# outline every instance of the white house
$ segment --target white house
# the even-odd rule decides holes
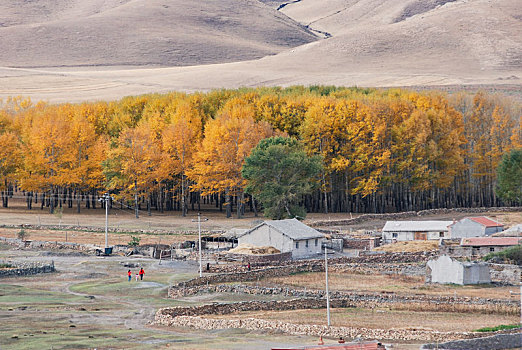
[[[256,246],[271,246],[283,252],[292,252],[292,258],[304,258],[312,256],[321,251],[321,246],[324,239],[324,235],[316,230],[304,224],[296,219],[288,219],[284,220],[272,220],[266,221],[238,236],[238,245],[246,243]]]
[[[449,238],[448,227],[453,221],[387,221],[382,231],[382,238],[384,243],[390,243],[396,241],[429,240],[436,240]]]
[[[488,236],[493,234],[499,232],[503,231],[503,224],[495,221],[487,217],[482,216],[480,217],[468,217],[461,220],[457,222],[452,223],[449,227],[450,231],[450,237],[453,239],[459,238],[478,237]]]
[[[428,261],[427,268],[428,280],[433,283],[466,285],[467,284],[474,284],[491,283],[489,268],[488,264],[483,262],[479,263],[464,263],[453,259],[448,256],[444,255],[436,259]]]

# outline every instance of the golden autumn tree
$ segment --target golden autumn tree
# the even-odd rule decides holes
[[[148,207],[150,211],[150,193],[156,184],[163,177],[157,172],[161,171],[160,166],[164,159],[164,155],[161,151],[161,146],[153,131],[147,121],[142,121],[134,128],[128,128],[123,130],[116,141],[116,147],[109,151],[109,158],[105,164],[105,173],[108,178],[108,185],[110,189],[118,189],[123,197],[127,197],[132,193],[134,196],[135,214],[137,219],[139,217],[138,204],[139,195],[146,192],[149,196]]]
[[[20,172],[21,177],[20,182],[22,188],[29,191],[35,191],[40,190],[44,192],[44,196],[47,195],[51,214],[58,202],[59,189],[67,183],[67,177],[64,171],[68,151],[67,142],[69,135],[68,121],[63,106],[46,106],[33,116],[25,120],[22,135],[22,151],[24,155],[24,161],[23,168]],[[44,203],[42,200],[42,208]]]
[[[82,106],[74,108],[68,119],[68,136],[66,140],[66,145],[67,151],[63,158],[64,167],[62,173],[65,180],[64,185],[76,192],[77,208],[77,212],[80,212],[80,205],[81,193],[91,190],[95,192],[103,187],[104,180],[102,164],[106,157],[107,146],[107,140],[105,135],[99,135],[100,131],[95,124],[89,121],[90,111]]]
[[[3,207],[8,207],[8,201],[9,197],[12,193],[12,188],[16,181],[16,173],[21,165],[22,157],[18,135],[12,130],[12,118],[6,109],[1,109],[0,114],[0,191]]]
[[[201,141],[202,131],[202,121],[203,117],[198,110],[190,102],[186,101],[172,111],[167,111],[170,115],[170,122],[164,129],[162,133],[162,149],[166,156],[164,162],[160,165],[167,173],[178,175],[181,180],[181,204],[182,216],[186,216],[188,209],[188,202],[187,198],[189,191],[187,177],[187,172],[193,164],[193,157]]]
[[[199,149],[195,154],[193,168],[187,172],[188,177],[195,182],[191,189],[200,191],[204,194],[224,193],[227,217],[231,217],[231,207],[230,196],[237,196],[237,216],[241,217],[243,208],[245,180],[241,177],[241,170],[245,159],[260,140],[273,135],[273,129],[265,122],[254,122],[254,108],[239,98],[234,98],[227,103],[216,119],[208,121],[205,127],[204,138]]]

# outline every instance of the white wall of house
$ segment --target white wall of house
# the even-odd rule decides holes
[[[316,253],[321,251],[321,247],[323,238],[312,239],[295,241],[271,227],[267,225],[262,225],[245,235],[238,237],[238,244],[245,244],[243,243],[251,244],[255,246],[271,246],[283,252],[292,252],[292,258],[304,258],[316,255]]]
[[[486,235],[485,226],[484,226],[468,218],[467,218],[455,223],[450,226],[450,237],[453,239],[457,238],[478,237],[482,237]]]
[[[415,240],[415,232],[399,231],[400,232],[383,231],[383,241],[386,243],[390,243],[395,241],[399,242],[400,241],[410,241]],[[442,238],[445,239],[449,238],[449,233],[444,231],[440,232],[439,231],[435,232],[425,232],[427,240],[438,240]]]
[[[451,258],[449,256],[443,255],[436,259],[428,261],[427,265],[431,270],[431,283],[451,284],[450,283],[462,285],[467,284],[472,284],[491,283],[488,264],[484,263],[470,264],[465,264]]]
[[[294,248],[292,251],[292,258],[305,258],[317,255],[317,253],[321,253],[321,249],[323,238],[313,238],[311,239],[294,241]]]
[[[293,250],[293,241],[289,237],[282,234],[278,231],[274,229],[267,225],[262,225],[245,235],[238,237],[238,244],[246,243],[251,244],[255,246],[271,246],[283,252],[288,252]]]
[[[400,232],[402,231],[397,232],[387,231],[383,231],[383,239],[385,243],[390,243],[394,241],[409,241],[414,240],[414,232]]]

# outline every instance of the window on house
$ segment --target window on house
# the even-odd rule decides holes
[[[305,242],[305,247],[308,248],[309,246],[309,242],[307,239]]]
[[[318,244],[318,239],[315,239],[315,245],[317,248]]]
[[[296,249],[299,249],[299,242],[296,241],[295,246]]]
[[[440,232],[439,235],[440,238],[444,238],[444,232]]]
[[[495,248],[494,247],[490,247],[490,252],[494,252],[495,250]]]
[[[396,233],[392,233],[392,238],[397,238],[398,236],[398,234]]]

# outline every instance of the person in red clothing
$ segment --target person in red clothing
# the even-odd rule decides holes
[[[145,273],[142,267],[139,272],[140,280],[143,280],[143,276]]]
[[[132,275],[131,270],[128,270],[128,280],[130,283]]]

